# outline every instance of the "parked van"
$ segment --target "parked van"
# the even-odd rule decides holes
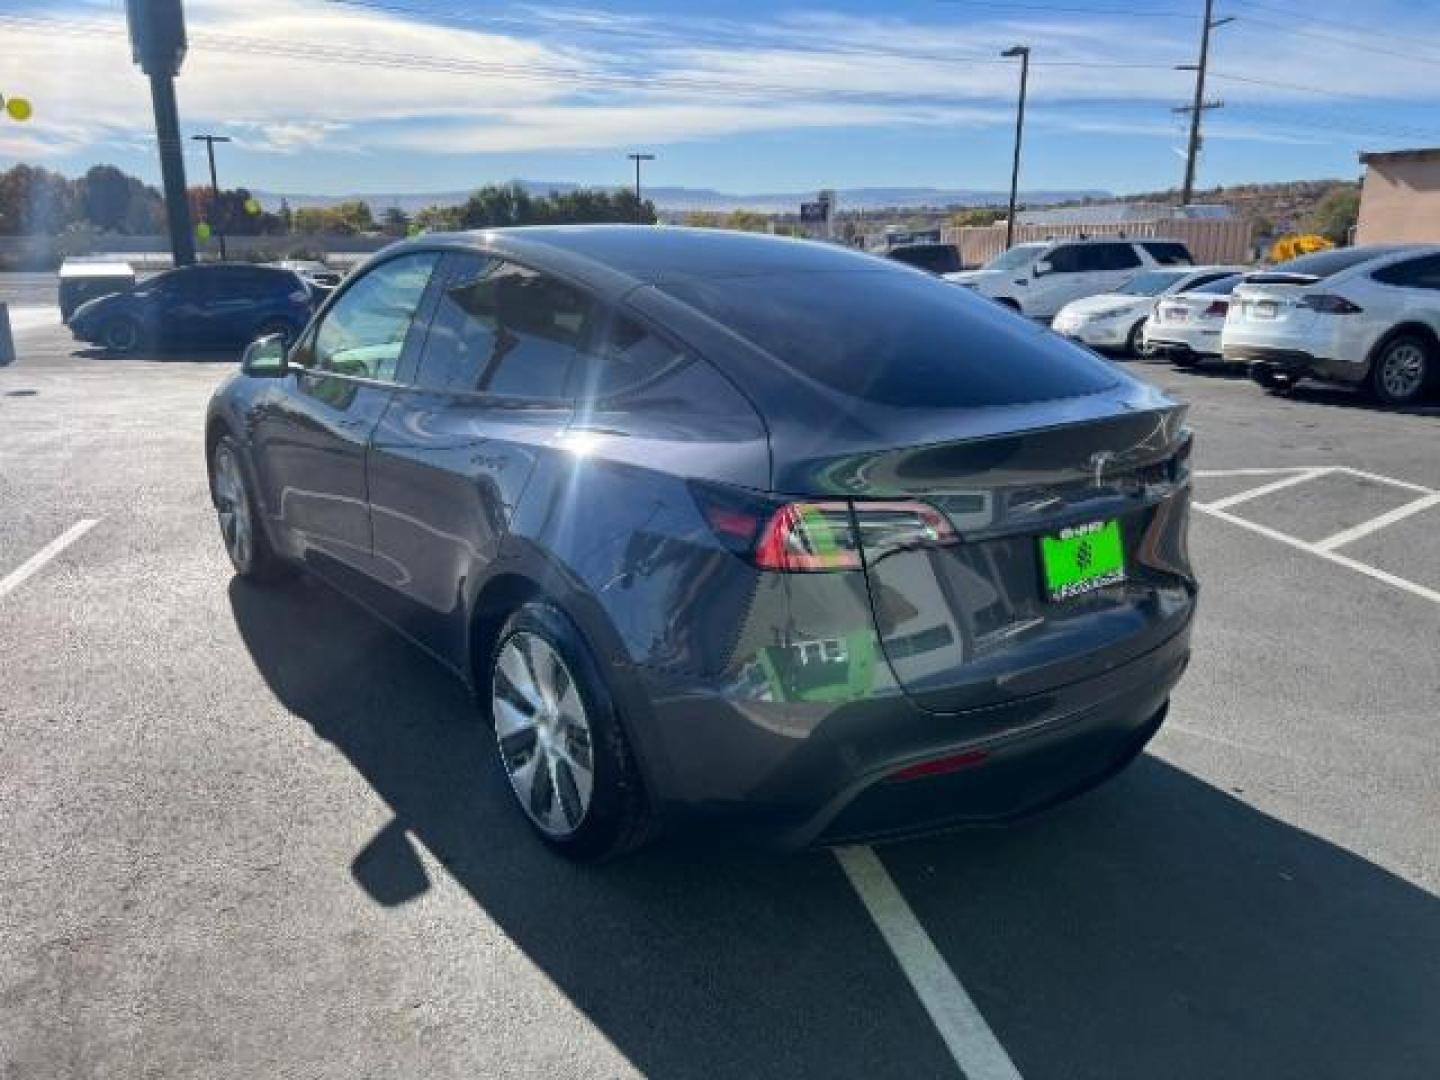
[[[86,301],[102,296],[129,290],[136,284],[135,270],[126,262],[103,262],[66,259],[59,271],[58,303],[63,322],[68,323],[74,310]]]
[[[1105,238],[1056,240],[1021,244],[1009,249],[977,271],[947,274],[945,279],[973,288],[1029,317],[1049,322],[1067,303],[1085,297],[1112,292],[1142,269],[1193,266],[1192,256],[1185,244],[1176,240]]]

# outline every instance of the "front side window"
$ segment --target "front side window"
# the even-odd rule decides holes
[[[1088,268],[1107,271],[1132,269],[1141,266],[1141,260],[1132,245],[1128,243],[1098,243],[1090,246]]]
[[[1093,268],[1085,264],[1085,247],[1081,245],[1064,245],[1053,250],[1048,257],[1051,273],[1070,273],[1077,272]]]
[[[1003,252],[981,268],[986,272],[1009,272],[1029,267],[1043,248],[1043,245],[1021,245]]]
[[[340,297],[319,327],[314,339],[313,365],[318,371],[393,382],[403,348],[431,275],[440,257],[437,253],[423,252],[396,257],[367,272]]]
[[[1151,241],[1141,244],[1146,251],[1159,265],[1172,266],[1191,265],[1193,260],[1187,247],[1182,243],[1171,241]]]
[[[431,324],[419,375],[419,384],[428,389],[474,392],[541,400],[562,398],[575,354],[589,329],[593,305],[583,292],[554,278],[517,265],[478,255],[465,255],[448,278]]]

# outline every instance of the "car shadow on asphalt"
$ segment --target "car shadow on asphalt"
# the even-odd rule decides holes
[[[1382,868],[1270,816],[1148,754],[1101,791],[1028,823],[887,846],[881,855],[925,926],[1028,1080],[1050,1078],[1440,1076],[1440,1028],[1429,1014],[1440,995],[1440,901]],[[304,579],[275,589],[231,583],[233,615],[255,664],[282,704],[340,750],[394,812],[394,819],[352,859],[353,879],[379,905],[403,904],[431,887],[413,844],[420,843],[640,1072],[653,1077],[942,1076],[956,1072],[937,1036],[832,859],[823,852],[784,856],[673,841],[603,867],[577,868],[541,848],[513,806],[490,739],[459,683],[429,658],[319,583]]]
[[[240,352],[234,349],[218,350],[182,350],[159,352],[116,353],[101,347],[82,347],[72,351],[71,356],[77,359],[92,361],[143,363],[175,363],[179,362],[202,363],[224,363],[239,364]]]

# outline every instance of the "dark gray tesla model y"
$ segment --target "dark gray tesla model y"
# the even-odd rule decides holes
[[[593,225],[426,236],[384,250],[342,284],[286,355],[276,339],[257,341],[209,406],[206,441],[211,487],[227,549],[239,575],[262,582],[304,565],[423,646],[475,689],[520,807],[546,842],[572,857],[598,858],[637,844],[659,823],[711,821],[792,844],[828,843],[1022,815],[1083,791],[1125,766],[1157,730],[1187,659],[1196,585],[1187,555],[1190,440],[1181,406],[1102,359],[962,288],[894,262],[819,243],[706,230]]]

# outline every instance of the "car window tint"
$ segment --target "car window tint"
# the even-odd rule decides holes
[[[617,315],[613,318],[601,346],[584,357],[580,371],[578,392],[582,399],[603,399],[633,390],[654,380],[688,359],[684,352],[629,318]]]
[[[314,366],[320,370],[380,380],[393,380],[406,337],[439,255],[427,252],[400,256],[371,269],[340,297],[318,328],[314,344]]]
[[[1142,265],[1141,260],[1130,243],[1101,243],[1090,245],[1090,255],[1092,267],[1099,270],[1120,270],[1131,269]]]
[[[1440,255],[1431,255],[1419,258],[1406,260],[1377,270],[1372,275],[1375,280],[1385,284],[1413,288],[1440,290]]]
[[[554,278],[511,263],[482,261],[451,277],[431,325],[419,378],[423,386],[538,399],[563,398],[572,361],[590,323],[591,301],[577,289]]]
[[[1244,280],[1244,274],[1228,274],[1215,279],[1207,280],[1202,284],[1189,286],[1182,292],[1197,292],[1201,293],[1223,295],[1232,293],[1235,287]]]
[[[987,407],[1095,393],[1115,385],[1118,377],[1107,363],[1090,352],[1034,330],[983,297],[942,280],[882,267],[875,271],[767,273],[741,277],[679,279],[657,286],[762,348],[789,368],[852,397],[886,405],[920,408]]]
[[[1064,273],[1077,272],[1092,268],[1086,265],[1085,245],[1064,245],[1054,249],[1047,257],[1051,267],[1051,272],[1058,273]]]
[[[1141,245],[1148,254],[1158,263],[1162,265],[1189,265],[1193,261],[1190,252],[1184,244],[1179,242],[1149,241]]]

